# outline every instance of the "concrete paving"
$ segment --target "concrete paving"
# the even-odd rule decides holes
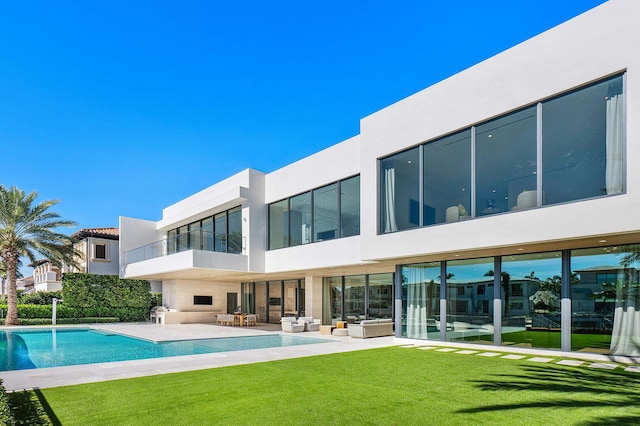
[[[310,337],[327,340],[327,343],[250,350],[127,361],[71,366],[0,372],[0,376],[7,391],[27,389],[46,388],[162,374],[270,361],[353,351],[395,345],[393,336],[365,339],[359,339],[321,335],[317,332],[295,333],[295,336]],[[162,325],[144,324],[124,324],[92,325],[90,328],[158,342],[166,341],[248,336],[281,333],[279,326],[264,326],[245,328],[198,324]]]

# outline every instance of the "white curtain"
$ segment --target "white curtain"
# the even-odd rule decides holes
[[[616,307],[614,313],[614,321],[611,340],[610,353],[614,355],[640,356],[640,312],[636,309],[640,308],[640,290],[636,287],[631,287],[633,284],[626,283],[618,285],[616,303]],[[630,286],[626,290],[623,285]]]
[[[426,304],[432,302],[428,299],[424,269],[419,267],[409,267],[407,273],[408,282],[407,285],[407,319],[406,332],[408,338],[428,339],[427,328],[427,309]]]
[[[607,195],[617,194],[622,192],[623,188],[623,136],[624,129],[623,125],[624,109],[623,111],[624,103],[623,94],[621,93],[609,97],[606,103],[606,189]]]
[[[385,169],[385,233],[394,232],[398,230],[395,214],[395,171],[394,167],[389,169]]]

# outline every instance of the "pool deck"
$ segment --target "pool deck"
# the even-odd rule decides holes
[[[307,337],[327,340],[327,343],[217,353],[92,364],[72,366],[0,372],[0,377],[6,390],[11,391],[27,389],[39,389],[103,381],[146,376],[262,362],[353,351],[395,345],[393,336],[365,339],[321,335],[317,332],[305,332],[301,333],[285,333],[299,337]],[[165,341],[247,336],[281,333],[280,326],[266,325],[248,328],[233,327],[204,324],[159,325],[143,323],[141,324],[110,324],[90,325],[92,329],[102,330],[159,342]]]

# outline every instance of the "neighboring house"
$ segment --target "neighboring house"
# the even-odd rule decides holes
[[[62,290],[62,272],[60,268],[56,266],[48,259],[42,259],[28,265],[33,268],[33,290],[37,292],[42,291],[49,292]]]
[[[84,228],[74,233],[70,237],[74,244],[74,248],[80,255],[77,260],[78,266],[65,268],[65,272],[79,272],[103,275],[108,274],[115,275],[119,274],[119,228]]]
[[[17,280],[16,284],[16,288],[20,290],[24,290],[27,293],[34,291],[34,279],[32,275],[31,277],[21,278]],[[6,284],[7,285],[6,281],[2,284],[6,287],[4,288],[3,289],[3,295],[7,294]]]
[[[273,172],[245,170],[164,209],[159,222],[120,217],[120,276],[163,281],[163,303],[178,312],[228,312],[240,305],[245,312],[260,314],[261,321],[278,322],[285,315],[319,316],[324,323],[394,317],[397,338],[465,341],[640,356],[635,340],[640,338],[634,306],[627,306],[638,286],[626,286],[606,313],[591,297],[593,268],[603,264],[616,269],[613,279],[637,268],[633,260],[640,250],[640,222],[637,218],[640,196],[640,106],[640,1],[612,0],[544,33],[362,119],[358,135]]]

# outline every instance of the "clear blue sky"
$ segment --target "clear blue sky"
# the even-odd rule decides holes
[[[119,215],[158,221],[163,208],[247,167],[269,172],[359,133],[359,119],[540,33],[603,2],[599,0],[473,1],[288,1],[33,1],[0,2],[0,183],[39,193],[41,199],[60,199],[55,211],[79,224],[79,228],[117,226]]]

